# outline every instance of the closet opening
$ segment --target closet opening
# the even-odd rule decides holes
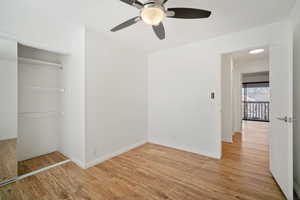
[[[25,176],[38,170],[45,169],[49,167],[69,160],[61,151],[61,141],[63,132],[63,128],[64,109],[63,104],[65,91],[64,78],[64,71],[63,60],[65,55],[18,44],[18,127],[17,150],[18,176]]]

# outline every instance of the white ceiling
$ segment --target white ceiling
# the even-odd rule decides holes
[[[192,20],[176,19],[166,19],[164,22],[167,40],[162,41],[158,40],[150,27],[141,22],[133,26],[116,33],[110,33],[110,29],[128,19],[138,15],[139,11],[135,8],[127,5],[117,0],[44,0],[40,1],[34,0],[6,0],[7,5],[14,1],[21,7],[29,12],[36,12],[50,18],[61,20],[67,20],[73,23],[85,23],[88,27],[103,33],[114,40],[134,48],[137,48],[144,52],[151,52],[165,48],[169,48],[199,40],[207,39],[221,35],[246,29],[253,27],[270,23],[280,20],[288,15],[296,0],[169,0],[165,7],[187,7],[211,10],[213,14],[209,19]]]
[[[246,61],[259,60],[264,59],[268,59],[269,57],[269,48],[267,47],[256,47],[258,48],[248,49],[247,49],[231,53],[232,56],[235,61],[239,62]],[[265,51],[261,53],[257,54],[250,54],[249,51],[254,50],[256,49],[264,49]]]

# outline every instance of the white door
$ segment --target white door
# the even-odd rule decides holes
[[[293,103],[292,86],[292,51],[288,40],[285,44],[270,45],[270,75],[271,93],[270,116],[271,123],[270,124],[270,169],[273,176],[288,199],[293,199],[293,129],[292,108]]]

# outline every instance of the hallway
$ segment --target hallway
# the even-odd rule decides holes
[[[267,169],[269,165],[269,150],[268,135],[269,123],[249,121],[243,121],[243,133],[235,133],[233,137],[233,143],[229,143],[223,142],[222,151],[223,149],[223,155],[222,159],[225,160],[230,157],[234,155],[234,156],[238,156],[240,161],[249,161],[257,163]]]
[[[241,149],[250,148],[258,150],[265,153],[264,155],[269,158],[268,154],[269,148],[269,139],[268,135],[269,131],[269,123],[265,122],[245,121],[243,121],[242,130],[243,128],[243,133],[236,133],[233,137],[234,145],[241,145]]]
[[[269,194],[273,193],[275,199],[285,199],[279,188],[272,177],[269,168],[269,146],[268,137],[269,123],[261,122],[247,121],[243,121],[243,134],[239,133],[235,133],[233,137],[233,143],[229,143],[223,142],[222,149],[223,154],[221,162],[221,166],[229,166],[234,170],[230,172],[241,177],[241,179],[237,181],[241,184],[246,184],[250,185],[254,184],[253,187],[257,189],[257,194],[262,193],[268,193],[266,186],[268,182],[273,189],[272,189]],[[267,200],[269,198],[263,197]],[[239,186],[242,188],[245,186]]]

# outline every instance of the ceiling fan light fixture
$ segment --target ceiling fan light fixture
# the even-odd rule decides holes
[[[122,2],[136,8],[140,11],[139,15],[128,20],[118,25],[111,29],[111,32],[116,32],[126,28],[135,24],[142,21],[146,24],[151,25],[152,28],[156,36],[161,40],[165,39],[165,30],[164,26],[162,22],[165,18],[190,19],[194,19],[209,18],[211,15],[211,11],[201,9],[193,8],[186,8],[182,7],[172,8],[166,8],[165,5],[169,0],[143,0],[141,3],[141,0],[119,0]]]
[[[163,9],[159,7],[146,7],[141,10],[141,17],[143,21],[147,24],[156,26],[156,25],[160,24],[160,23],[165,17],[165,13]]]

